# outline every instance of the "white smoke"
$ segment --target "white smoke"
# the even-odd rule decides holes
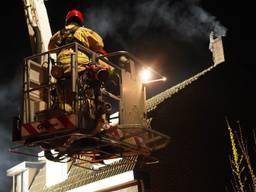
[[[163,0],[154,0],[150,1],[138,1],[133,4],[135,5],[130,5],[130,2],[122,1],[122,5],[119,6],[119,9],[115,9],[111,8],[111,4],[105,3],[100,7],[91,8],[87,15],[87,19],[88,25],[100,33],[103,37],[110,36],[116,37],[119,28],[127,29],[127,34],[132,35],[137,34],[147,30],[151,27],[161,26],[177,32],[184,40],[190,40],[195,37],[204,39],[208,38],[211,31],[214,31],[218,35],[225,36],[227,29],[217,21],[216,17],[207,12],[198,5],[198,0],[169,1]]]
[[[17,115],[19,111],[21,99],[22,92],[22,80],[20,70],[19,71],[12,80],[9,81],[9,83],[0,85],[0,108],[1,112],[0,121],[0,145],[1,149],[0,158],[0,182],[2,185],[0,191],[10,191],[12,178],[6,176],[6,170],[17,164],[29,159],[30,158],[19,155],[9,152],[9,149],[14,145],[11,139],[12,125],[12,121],[13,117]]]
[[[0,122],[0,136],[1,134],[0,144],[1,148],[0,159],[1,164],[0,165],[0,183],[8,186],[10,187],[11,178],[7,178],[6,173],[6,169],[7,169],[14,165],[17,161],[11,155],[8,151],[11,145],[11,131],[12,115],[14,115],[17,111],[19,101],[20,91],[21,91],[20,86],[20,76],[16,76],[12,81],[7,84],[3,85],[0,86],[0,107],[1,111]],[[3,190],[7,190],[2,188],[0,191]]]
[[[89,26],[93,29],[100,33],[103,37],[113,34],[116,30],[116,29],[119,24],[123,20],[121,12],[116,12],[113,14],[111,7],[104,6],[93,9],[93,11],[89,12],[87,16],[88,19],[86,20],[89,22]]]

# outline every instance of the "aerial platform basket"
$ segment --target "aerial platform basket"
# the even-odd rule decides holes
[[[22,110],[19,117],[15,118],[13,129],[13,141],[18,144],[26,146],[40,146],[48,155],[48,159],[55,161],[62,161],[64,157],[71,158],[76,158],[80,155],[89,157],[95,156],[94,160],[99,159],[118,157],[123,157],[129,155],[143,155],[148,156],[151,152],[165,147],[169,141],[169,136],[163,134],[152,129],[147,114],[145,99],[146,89],[139,75],[140,70],[143,68],[139,60],[127,52],[123,51],[116,52],[105,55],[100,55],[76,43],[73,43],[57,49],[29,57],[25,59],[23,78],[23,91]],[[70,71],[68,78],[69,83],[65,89],[70,90],[72,97],[71,110],[67,110],[65,100],[61,105],[56,94],[63,94],[61,98],[67,98],[66,92],[57,91],[59,83],[67,81],[67,76],[57,80],[53,75],[53,68],[59,64],[56,58],[56,53],[64,48],[75,50],[71,56]],[[88,84],[88,78],[92,76],[87,75],[85,79],[78,69],[79,59],[77,58],[78,52],[84,52],[88,57],[90,61],[87,66],[99,66],[103,63],[110,65],[114,70],[115,76],[108,78],[113,82],[112,86],[107,86],[107,81],[98,78],[92,79]],[[104,111],[108,103],[108,114],[118,112],[116,118],[109,118],[109,123],[103,123],[100,128],[96,130],[96,125],[95,110],[99,105]],[[89,73],[94,77],[103,71],[96,70]],[[87,91],[94,94],[93,97],[88,96]],[[54,154],[50,151],[55,150]],[[93,87],[96,83],[97,87]]]

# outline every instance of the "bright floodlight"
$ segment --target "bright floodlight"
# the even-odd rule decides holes
[[[143,82],[145,82],[149,80],[150,80],[150,79],[152,75],[151,71],[148,69],[143,69],[143,71],[141,73],[141,78]]]

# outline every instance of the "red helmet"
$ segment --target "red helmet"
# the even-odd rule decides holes
[[[76,17],[79,21],[81,25],[84,21],[84,14],[81,12],[75,9],[72,9],[74,10],[69,11],[66,16],[66,24],[67,22],[71,17]]]

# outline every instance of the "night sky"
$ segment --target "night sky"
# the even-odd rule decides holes
[[[153,68],[169,80],[165,83],[157,83],[148,87],[148,98],[178,83],[212,65],[211,54],[208,48],[208,37],[211,30],[221,35],[226,35],[223,39],[226,62],[192,85],[179,93],[169,100],[165,106],[159,106],[159,110],[154,114],[153,128],[169,135],[173,139],[167,149],[159,152],[156,156],[161,160],[159,165],[153,167],[150,175],[151,185],[155,191],[223,191],[229,184],[230,175],[228,165],[229,144],[225,122],[225,115],[233,123],[239,120],[248,136],[254,128],[255,101],[254,84],[255,78],[253,69],[254,61],[254,49],[255,39],[252,28],[253,24],[250,6],[239,1],[235,2],[216,0],[155,0],[147,1],[143,0],[75,1],[67,0],[57,1],[49,0],[45,2],[53,33],[63,27],[65,15],[71,8],[76,8],[85,12],[85,25],[95,30],[104,38],[105,48],[108,52],[122,50],[128,51],[147,62]],[[9,153],[8,148],[13,145],[11,141],[11,129],[12,117],[18,114],[21,91],[21,69],[23,58],[32,54],[23,8],[22,0],[7,1],[1,13],[2,24],[1,33],[1,46],[0,95],[0,146],[2,150],[0,157],[0,182],[4,188],[0,188],[1,192],[10,189],[11,178],[5,177],[5,171],[14,165],[30,158]]]

